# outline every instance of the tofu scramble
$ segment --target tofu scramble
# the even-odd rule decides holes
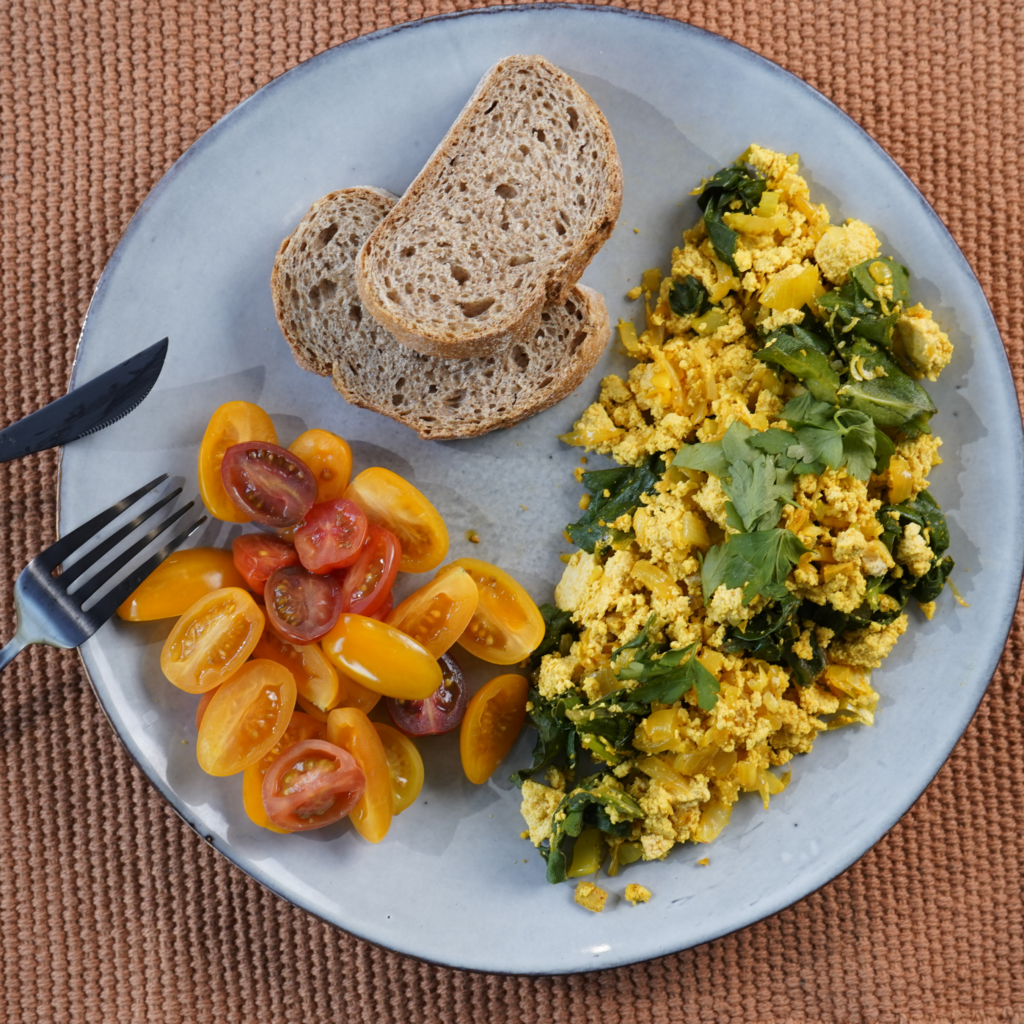
[[[548,633],[533,659],[529,715],[539,734],[532,765],[516,773],[529,837],[545,858],[552,883],[667,855],[677,842],[710,842],[721,832],[742,792],[757,792],[765,805],[788,785],[794,755],[810,751],[818,733],[853,723],[872,725],[878,698],[870,678],[907,628],[911,601],[929,619],[953,565],[945,519],[926,489],[941,443],[928,426],[936,409],[920,380],[934,381],[951,358],[952,346],[927,309],[910,301],[908,270],[884,255],[872,227],[855,219],[833,226],[826,206],[813,203],[796,158],[754,146],[695,190],[702,217],[673,252],[670,276],[648,270],[630,298],[645,300],[645,330],[620,322],[620,340],[636,363],[625,380],[612,375],[564,441],[615,459],[619,468],[575,472],[588,491],[566,535],[576,546],[545,615]],[[584,775],[584,756],[597,768]]]

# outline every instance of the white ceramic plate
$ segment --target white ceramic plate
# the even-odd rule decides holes
[[[509,569],[542,602],[561,574],[562,526],[578,516],[577,453],[556,441],[597,393],[601,376],[627,367],[611,349],[581,389],[553,409],[510,430],[464,442],[428,443],[386,418],[345,406],[327,381],[297,370],[277,328],[268,285],[274,254],[313,200],[334,189],[366,184],[404,191],[488,67],[509,53],[541,53],[576,77],[605,112],[616,138],[625,170],[625,199],[617,230],[583,278],[606,295],[612,319],[634,315],[624,294],[645,267],[666,266],[671,248],[698,213],[689,192],[702,177],[734,159],[752,141],[799,155],[814,192],[838,220],[855,215],[876,227],[887,251],[913,270],[913,297],[931,308],[957,344],[954,360],[932,392],[940,410],[933,423],[946,442],[933,490],[949,517],[957,581],[971,606],[960,610],[946,591],[931,624],[918,617],[875,681],[883,696],[876,726],[829,733],[794,764],[793,783],[766,814],[756,796],[742,799],[728,828],[711,847],[678,847],[665,862],[635,865],[606,884],[614,896],[600,916],[575,906],[571,885],[548,886],[541,859],[519,835],[518,793],[504,780],[510,769],[528,762],[534,735],[527,729],[506,766],[484,787],[462,777],[455,736],[422,742],[429,780],[417,805],[397,819],[383,844],[370,847],[345,824],[307,835],[278,836],[252,826],[242,809],[239,778],[208,778],[194,762],[194,698],[175,689],[159,674],[158,654],[169,625],[110,623],[82,648],[83,659],[107,714],[132,756],[185,820],[244,871],[295,904],[369,941],[423,959],[481,971],[556,973],[617,966],[700,944],[778,911],[822,885],[857,859],[897,821],[927,785],[966,726],[997,663],[1011,620],[1022,566],[1022,431],[1007,362],[983,293],[948,232],[907,178],[861,129],[805,83],[732,43],[682,24],[610,8],[497,8],[400,26],[324,52],[257,92],[204,135],[169,171],[135,215],[100,281],[82,335],[74,378],[84,380],[166,334],[172,344],[154,394],[125,421],[67,448],[62,465],[60,526],[62,533],[159,472],[175,473],[194,494],[197,446],[211,411],[227,399],[254,400],[271,413],[284,444],[308,427],[324,426],[351,440],[359,469],[378,463],[406,475],[434,501],[452,530],[452,556],[475,554]],[[653,901],[634,910],[618,896],[630,880],[651,888]],[[234,531],[215,523],[201,540],[226,544]],[[477,548],[462,539],[470,527],[482,537]]]

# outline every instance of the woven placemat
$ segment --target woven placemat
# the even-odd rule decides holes
[[[700,948],[630,968],[565,978],[479,976],[420,964],[352,939],[268,894],[187,830],[128,759],[104,718],[74,653],[30,648],[2,676],[0,916],[3,948],[0,1022],[194,1022],[548,1022],[1019,1021],[1024,1019],[1021,877],[1024,783],[1021,668],[1024,621],[1019,615],[1001,664],[976,717],[944,769],[905,819],[856,865],[820,891],[771,919]],[[303,0],[5,0],[0,5],[0,423],[16,419],[63,392],[92,288],[135,208],[174,160],[218,118],[273,77],[331,45],[394,23],[469,6],[461,3]],[[933,203],[972,263],[992,304],[1019,385],[1024,378],[1024,295],[1020,280],[1024,244],[1018,212],[1024,88],[1019,20],[1010,0],[870,2],[664,0],[635,6],[719,32],[776,61],[817,87],[875,135]],[[54,537],[56,457],[49,452],[0,467],[1,637],[14,631],[13,570]]]

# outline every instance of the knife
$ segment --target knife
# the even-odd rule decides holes
[[[161,372],[169,340],[165,338],[40,409],[0,431],[0,463],[73,441],[104,428],[127,415],[139,405],[149,393]]]

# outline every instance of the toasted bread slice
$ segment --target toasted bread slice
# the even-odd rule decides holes
[[[315,373],[332,376],[334,385],[350,404],[377,411],[409,426],[427,440],[471,437],[513,424],[560,401],[583,381],[603,352],[611,332],[602,296],[580,285],[561,301],[543,310],[531,337],[504,346],[496,356],[449,360],[423,355],[402,345],[363,310],[354,282],[355,261],[364,241],[395,204],[394,196],[374,188],[352,188],[333,193],[315,202],[294,233],[281,244],[272,274],[272,292],[278,320],[298,365]]]
[[[622,169],[611,132],[602,112],[572,78],[539,56],[510,56],[489,70],[429,161],[390,214],[368,239],[358,259],[357,285],[365,310],[404,344],[427,355],[460,358],[493,354],[509,343],[528,341],[536,329],[542,308],[562,303],[613,229],[622,201]]]

